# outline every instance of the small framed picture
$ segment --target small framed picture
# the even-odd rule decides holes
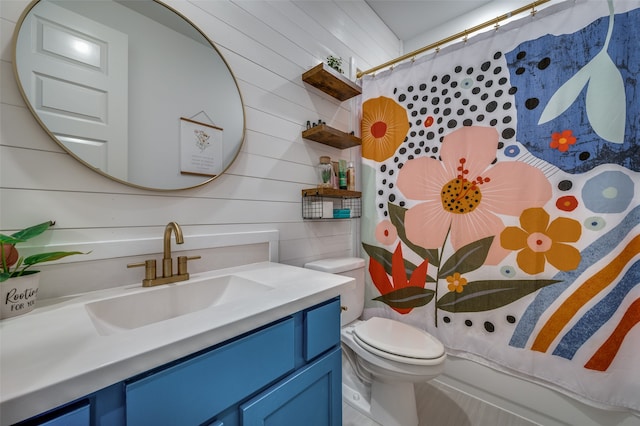
[[[208,176],[215,176],[221,173],[223,169],[223,128],[182,117],[180,119],[180,150],[181,174],[186,174]]]

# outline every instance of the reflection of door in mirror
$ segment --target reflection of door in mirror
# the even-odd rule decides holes
[[[25,59],[24,69],[30,70],[30,78],[24,89],[46,127],[77,157],[116,178],[126,180],[128,176],[127,83],[128,76],[127,35],[51,3],[41,3],[38,14],[28,15],[23,24],[32,29],[20,42],[33,47],[28,49],[17,46],[24,52],[31,52]]]

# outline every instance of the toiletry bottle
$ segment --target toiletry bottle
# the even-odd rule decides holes
[[[318,171],[319,183],[318,187],[325,187],[329,188],[333,186],[331,181],[333,170],[330,158],[329,156],[321,156],[319,163],[317,167]]]
[[[339,189],[347,190],[346,166],[346,160],[339,160],[339,172],[338,176],[339,184]]]
[[[350,191],[355,191],[355,172],[354,163],[349,161],[348,166],[346,172],[347,185],[347,189]]]

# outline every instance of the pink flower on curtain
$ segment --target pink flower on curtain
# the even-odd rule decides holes
[[[526,208],[543,206],[552,196],[551,185],[539,169],[520,162],[510,161],[494,163],[498,141],[498,133],[493,127],[463,127],[444,137],[441,152],[442,161],[424,157],[407,161],[400,171],[397,180],[397,187],[407,198],[424,201],[408,209],[405,218],[406,237],[413,243],[426,249],[440,249],[448,236],[455,250],[486,237],[499,235],[505,226],[498,215],[518,216]],[[485,263],[498,264],[509,252],[501,247],[499,239],[495,237]]]
[[[381,243],[385,245],[391,245],[397,240],[398,236],[397,230],[393,224],[388,220],[384,220],[377,225],[375,231],[375,235],[377,240]]]

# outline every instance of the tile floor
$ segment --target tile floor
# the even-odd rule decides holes
[[[537,424],[483,402],[477,399],[456,391],[442,384],[433,381],[428,383],[416,385],[416,396],[418,403],[418,412],[421,426],[533,426]],[[343,402],[343,426],[384,426],[367,418],[349,405]]]

